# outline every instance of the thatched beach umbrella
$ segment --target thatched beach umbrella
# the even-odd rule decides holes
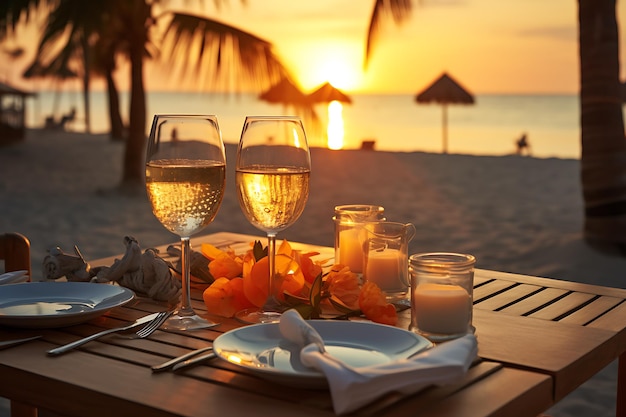
[[[311,101],[315,103],[329,103],[333,101],[338,101],[344,103],[351,104],[352,102],[349,96],[348,96],[340,90],[331,85],[328,81],[319,87],[311,93],[308,96]]]
[[[302,116],[303,120],[310,123],[311,129],[307,127],[307,131],[311,130],[316,131],[319,129],[319,120],[311,102],[308,96],[295,84],[289,78],[282,78],[280,81],[258,96],[259,99],[272,104],[282,104],[286,108],[292,106],[298,115]]]
[[[447,104],[474,104],[474,96],[464,88],[456,81],[446,73],[443,73],[441,77],[436,80],[424,90],[416,95],[416,103],[430,103],[434,102],[442,105],[443,111],[443,153],[447,153]]]
[[[352,100],[344,93],[330,84],[329,82],[325,82],[311,93],[307,97],[312,104],[318,103],[322,103],[326,104],[328,108],[327,145],[332,149],[338,149],[343,147],[343,140],[344,136],[343,127],[343,119],[341,114],[342,108],[341,104],[337,106],[337,102],[333,105],[334,100],[340,103],[352,104]]]
[[[293,106],[297,108],[306,107],[310,104],[307,95],[302,92],[292,81],[287,78],[283,78],[277,83],[264,92],[259,95],[259,99],[270,103],[281,104],[285,106]]]

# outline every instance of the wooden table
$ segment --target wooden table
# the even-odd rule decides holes
[[[182,333],[159,330],[147,339],[130,340],[111,335],[59,357],[48,357],[44,351],[107,327],[116,326],[150,312],[162,310],[163,306],[146,299],[138,299],[128,305],[114,309],[105,316],[77,326],[41,331],[43,339],[0,351],[0,395],[30,407],[45,409],[67,416],[154,416],[333,416],[328,390],[309,390],[279,385],[263,380],[219,359],[212,359],[199,366],[176,373],[169,372],[152,374],[150,366],[211,343],[219,334],[242,325],[235,320],[209,316],[223,324],[215,328]],[[408,398],[389,396],[356,412],[357,416],[536,416],[561,399],[626,351],[626,291],[617,289],[477,269],[475,277],[474,323],[479,343],[480,359],[460,382],[444,387],[431,388]],[[194,239],[192,243],[210,242],[218,246],[229,245],[242,251],[255,237],[228,233],[217,233]],[[32,334],[33,331],[0,328],[0,340]],[[204,314],[205,308],[199,291],[193,291],[194,308]],[[623,385],[618,386],[618,415],[622,415]],[[401,313],[400,327],[407,327],[411,314],[407,311]],[[113,258],[92,262],[92,266],[111,265]],[[327,257],[333,257],[333,249],[315,247]],[[293,243],[294,248],[308,249],[312,246]]]

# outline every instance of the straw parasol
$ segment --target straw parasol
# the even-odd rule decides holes
[[[330,84],[329,82],[325,82],[308,95],[308,98],[311,104],[320,103],[324,103],[328,108],[327,141],[327,143],[330,147],[330,142],[342,143],[338,146],[343,146],[343,120],[341,114],[342,107],[340,103],[351,104],[352,100],[344,93]],[[335,101],[339,104],[338,110],[331,110]],[[335,125],[335,128],[330,127]]]
[[[283,77],[281,80],[259,95],[258,98],[271,104],[282,104],[285,111],[288,107],[292,106],[297,114],[301,115],[304,121],[309,122],[312,131],[319,129],[320,123],[319,119],[309,98],[298,86],[287,77]]]
[[[282,78],[279,82],[274,85],[264,92],[259,95],[259,99],[275,104],[282,104],[286,106],[292,105],[297,108],[300,107],[306,107],[310,104],[307,95],[302,92],[292,81],[287,78]]]
[[[326,82],[309,94],[309,100],[315,103],[329,103],[333,101],[338,101],[344,103],[351,104],[352,102],[351,98],[341,91],[333,86],[328,82]]]
[[[416,103],[437,103],[442,105],[443,111],[443,153],[447,153],[447,104],[474,104],[474,97],[454,79],[444,72],[440,77],[424,90],[416,95]]]

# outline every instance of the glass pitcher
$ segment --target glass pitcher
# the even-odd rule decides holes
[[[366,223],[367,238],[365,246],[364,279],[376,283],[385,294],[388,300],[395,302],[402,300],[406,300],[410,283],[408,276],[408,245],[417,232],[413,223],[404,223],[382,221]]]

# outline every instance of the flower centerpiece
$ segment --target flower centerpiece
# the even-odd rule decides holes
[[[319,318],[328,313],[339,315],[362,315],[375,322],[392,325],[397,324],[397,315],[395,306],[387,302],[384,294],[377,285],[371,282],[361,283],[359,277],[346,266],[338,264],[328,266],[329,260],[312,260],[319,253],[315,252],[302,253],[293,249],[287,240],[283,240],[276,253],[276,272],[279,280],[280,302],[286,308],[296,308],[304,318]],[[236,255],[232,249],[221,250],[211,244],[202,244],[201,252],[208,259],[208,269],[214,280],[203,292],[203,298],[209,313],[231,318],[238,310],[262,306],[268,295],[269,269],[267,251],[259,241],[255,241],[245,253]]]

